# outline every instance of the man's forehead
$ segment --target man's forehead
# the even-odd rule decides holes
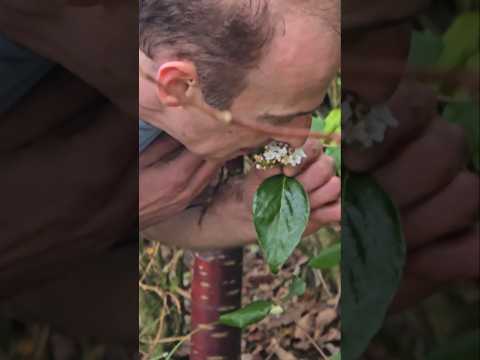
[[[309,80],[316,82],[330,79],[332,75],[340,66],[340,56],[341,40],[339,35],[331,28],[321,23],[316,19],[311,17],[303,18],[300,16],[289,16],[285,18],[283,26],[283,32],[276,35],[269,49],[264,56],[258,67],[258,71],[261,77],[270,78],[274,77],[291,78],[290,81],[294,81],[309,82]]]
[[[284,23],[284,31],[276,36],[258,66],[249,73],[248,86],[242,97],[248,101],[254,101],[260,109],[260,115],[266,112],[276,114],[282,114],[309,111],[319,105],[330,83],[340,66],[340,56],[341,40],[339,34],[313,17],[287,16]]]

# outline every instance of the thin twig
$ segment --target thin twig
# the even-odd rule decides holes
[[[325,289],[329,298],[332,298],[333,296],[323,276],[323,274],[321,270],[317,270],[319,271],[317,273],[323,286]]]
[[[149,349],[148,358],[150,358],[151,354],[156,350],[155,346],[159,344],[159,341],[163,335],[164,331],[164,320],[166,315],[165,312],[165,307],[162,307],[162,309],[160,315],[160,321],[158,329],[155,337],[152,343],[150,344]]]
[[[310,343],[311,343],[323,358],[323,359],[328,360],[328,358],[325,353],[324,353],[320,347],[316,342],[310,335],[307,330],[297,323],[296,326],[302,330],[305,334]]]
[[[145,278],[149,272],[154,263],[155,260],[158,253],[158,250],[160,245],[159,243],[155,243],[152,256],[151,257],[147,266],[144,271],[140,279],[140,282],[142,282],[146,279]]]

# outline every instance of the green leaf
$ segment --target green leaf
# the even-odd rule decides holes
[[[320,254],[316,257],[310,260],[309,266],[316,269],[327,269],[331,268],[340,264],[341,258],[341,243],[337,243],[327,248],[322,250]]]
[[[442,52],[443,46],[442,38],[427,30],[423,32],[413,31],[411,43],[409,59],[408,61],[411,66],[421,68],[425,68],[436,64]]]
[[[336,172],[338,176],[341,176],[341,147],[337,146],[330,146],[325,150],[325,154],[333,158],[335,162]]]
[[[460,103],[452,103],[447,105],[443,113],[443,117],[450,121],[450,122],[458,124],[464,128],[472,155],[473,166],[477,172],[480,170],[480,142],[479,109],[478,104],[471,102],[462,102]]]
[[[341,360],[341,352],[339,352],[332,356],[330,360]]]
[[[252,303],[240,309],[220,316],[219,323],[229,326],[243,329],[248,326],[258,322],[262,320],[269,315],[272,308],[272,303],[268,301],[261,300]]]
[[[338,108],[334,108],[336,109],[332,109],[328,115],[325,120],[324,128],[323,130],[325,134],[331,134],[335,132],[337,132],[337,133],[341,131],[341,110]]]
[[[480,34],[479,19],[479,12],[467,12],[459,16],[458,16],[444,35],[443,40],[444,44],[444,48],[437,64],[441,70],[448,71],[463,65],[467,60],[470,57],[478,51],[479,47]]]
[[[281,267],[287,260],[299,243],[306,228],[310,213],[310,206],[308,196],[303,187],[297,180],[282,175],[278,175],[268,179],[262,183],[255,195],[253,203],[253,217],[259,243],[261,247],[272,272],[277,273]]]
[[[295,277],[290,285],[289,290],[289,297],[300,296],[301,296],[305,293],[306,289],[306,285],[305,281],[301,278],[297,277]]]
[[[318,132],[323,132],[325,122],[323,118],[319,115],[317,114],[312,117],[312,122],[311,131]]]
[[[343,190],[342,237],[342,295],[341,299],[342,319],[342,341],[341,348],[344,359],[351,360],[357,359],[365,350],[369,342],[381,327],[388,308],[399,285],[405,261],[406,251],[398,213],[394,205],[387,195],[370,177],[362,175],[355,175],[348,173],[345,177]]]

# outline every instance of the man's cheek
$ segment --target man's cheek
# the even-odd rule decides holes
[[[411,30],[410,25],[400,25],[378,30],[372,30],[358,33],[348,32],[343,34],[343,41],[342,82],[344,88],[357,94],[370,104],[377,104],[385,102],[393,95],[405,73],[410,46]]]

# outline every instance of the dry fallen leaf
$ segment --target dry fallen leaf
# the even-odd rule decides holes
[[[294,355],[289,352],[288,352],[281,347],[278,343],[278,342],[274,337],[271,341],[269,349],[271,353],[272,351],[279,359],[280,360],[298,360]]]
[[[312,313],[308,313],[302,317],[298,322],[295,328],[294,335],[292,336],[297,339],[302,339],[306,337],[305,332],[309,332],[313,331],[314,320],[313,315]]]
[[[334,308],[327,307],[323,309],[317,314],[315,321],[315,329],[316,329],[315,333],[320,335],[325,331],[326,327],[334,321],[338,317],[338,313],[337,312]]]

